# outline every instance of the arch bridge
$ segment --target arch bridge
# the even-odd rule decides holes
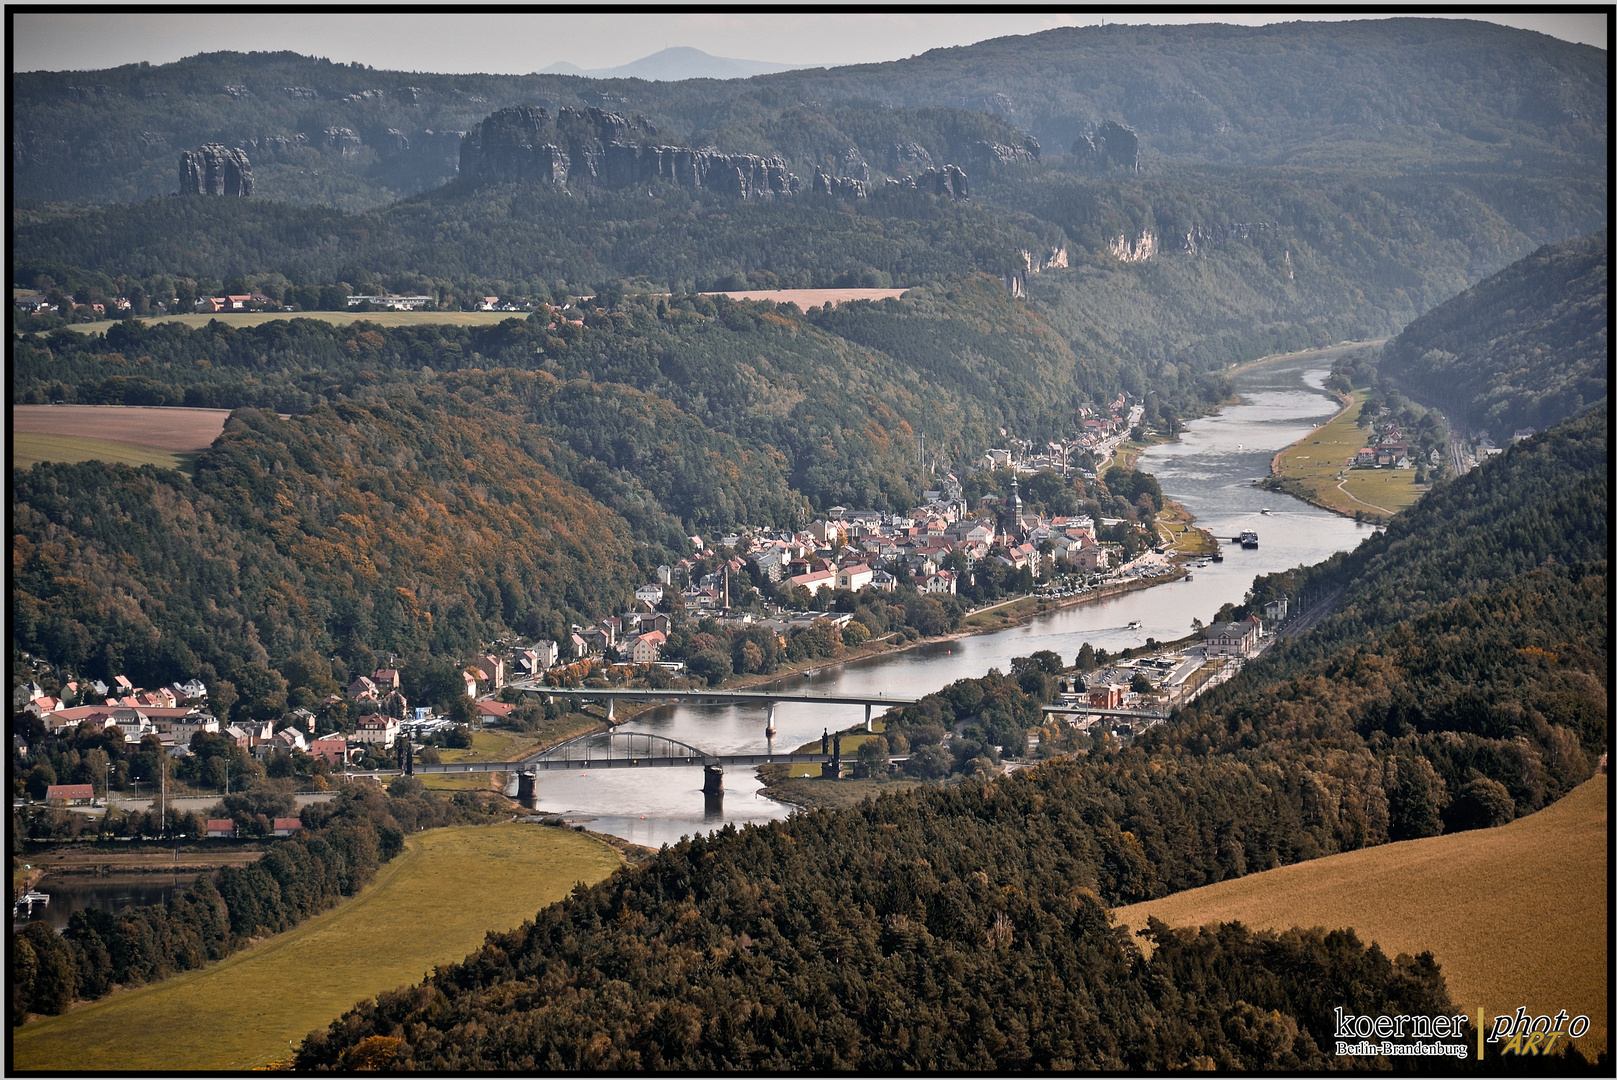
[[[615,700],[668,702],[729,703],[758,703],[765,707],[765,733],[771,736],[777,731],[774,717],[776,705],[784,702],[829,705],[864,706],[865,730],[872,731],[872,710],[877,707],[885,708],[913,704],[918,698],[885,695],[827,694],[761,690],[687,690],[605,687],[553,687],[529,679],[506,683],[522,692],[539,694],[548,699],[560,696],[605,701],[608,723],[614,723]]]

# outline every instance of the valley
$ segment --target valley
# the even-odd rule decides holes
[[[1361,1063],[1337,1016],[1418,1018],[1403,1052],[1472,1060],[1477,1031],[1434,1032],[1427,1017],[1561,1008],[1602,1021],[1539,1064],[1560,1073],[1607,1072],[1605,810],[1609,741],[1608,66],[1603,50],[1546,33],[1451,17],[1067,27],[868,62],[664,81],[605,61],[522,73],[433,72],[388,50],[349,63],[347,30],[322,37],[323,59],[268,46],[91,70],[30,71],[26,34],[12,79],[11,757],[14,894],[45,881],[20,852],[198,852],[197,874],[17,907],[7,956],[15,1060],[32,1068],[774,1072],[1315,1071]],[[254,1003],[226,1035],[187,1020],[221,1000]],[[1554,940],[1528,954],[1499,948],[1532,925]],[[495,15],[442,22],[445,46]],[[556,760],[519,776],[515,760],[560,745]]]

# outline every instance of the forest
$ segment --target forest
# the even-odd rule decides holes
[[[1472,430],[1486,430],[1501,444],[1516,430],[1529,427],[1541,430],[1607,399],[1609,375],[1609,234],[1604,228],[1597,233],[1547,245],[1442,304],[1411,323],[1383,349],[1378,365],[1380,373],[1426,400],[1449,410]]]
[[[574,896],[421,983],[362,1004],[303,1042],[298,1068],[772,1069],[1328,1067],[1327,1003],[1415,1013],[1444,1009],[1446,992],[1431,956],[1388,958],[1343,930],[1257,934],[1233,924],[1179,932],[1156,923],[1150,961],[1112,930],[1105,908],[1353,848],[1499,823],[1542,806],[1587,777],[1609,742],[1605,409],[1527,441],[1439,490],[1351,553],[1254,586],[1254,598],[1341,588],[1333,615],[1129,747],[1102,738],[1087,753],[987,781],[981,766],[959,781],[689,840]],[[1047,686],[1043,658],[1031,657],[1019,675],[964,680],[888,717],[893,732],[957,726],[966,742],[1025,731]]]

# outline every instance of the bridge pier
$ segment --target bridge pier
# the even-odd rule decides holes
[[[517,774],[517,797],[520,802],[531,803],[535,797],[536,791],[536,772],[530,771],[522,771]]]
[[[609,724],[614,724],[614,715],[615,697],[607,697],[606,702],[607,706],[606,719]]]
[[[704,765],[704,772],[703,791],[705,795],[721,794],[723,790],[723,767],[717,764]]]
[[[772,738],[777,733],[777,729],[774,717],[777,703],[772,701],[766,704],[766,725],[765,732],[767,737]]]
[[[872,717],[872,706],[869,702],[864,705],[865,716],[864,718],[865,722],[864,724],[866,732],[873,732]]]

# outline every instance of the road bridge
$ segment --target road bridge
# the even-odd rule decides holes
[[[1164,720],[1170,715],[1166,712],[1135,709],[1112,709],[1081,705],[1044,705],[1041,710],[1047,714],[1074,714]]]
[[[756,766],[768,764],[830,764],[835,772],[841,770],[840,737],[830,753],[764,751],[750,753],[716,754],[664,736],[645,732],[607,732],[581,736],[518,760],[412,764],[410,771],[417,775],[509,772],[519,774],[519,784],[531,785],[540,771],[664,767],[704,767],[704,792],[721,792],[724,766]],[[400,770],[381,770],[371,775],[396,775]],[[893,762],[907,761],[907,754],[890,757]]]
[[[872,709],[914,704],[917,698],[886,695],[828,694],[762,690],[687,690],[604,687],[553,687],[531,680],[518,680],[506,684],[521,691],[550,697],[563,696],[606,701],[608,723],[614,722],[615,700],[668,702],[757,703],[765,706],[766,734],[772,736],[777,731],[774,716],[776,706],[782,702],[827,705],[863,706],[866,731],[872,730]]]

